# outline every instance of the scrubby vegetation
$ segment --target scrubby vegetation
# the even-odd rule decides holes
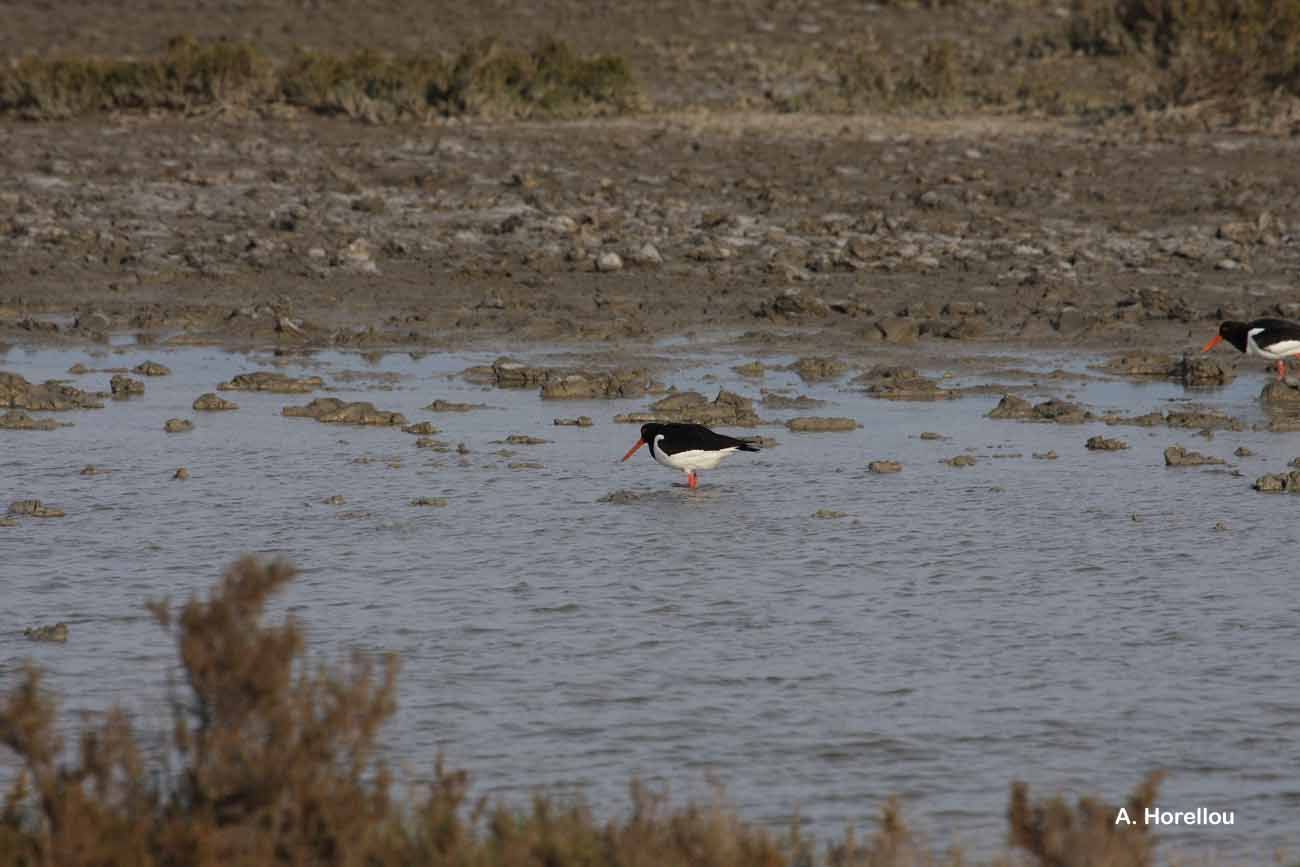
[[[468,774],[437,768],[427,791],[401,802],[392,796],[393,780],[379,756],[381,727],[395,710],[398,665],[392,657],[376,662],[359,656],[343,669],[313,667],[304,656],[303,629],[293,619],[271,626],[262,621],[264,605],[295,575],[292,566],[245,558],[232,566],[207,600],[192,599],[174,614],[165,602],[149,606],[159,624],[175,634],[183,682],[172,689],[173,728],[160,757],[150,758],[128,716],[117,710],[84,727],[74,761],[67,762],[56,724],[56,702],[42,690],[40,672],[30,667],[0,709],[0,742],[21,764],[19,779],[0,807],[0,863],[17,867],[117,865],[441,865],[535,867],[665,865],[883,867],[966,863],[958,853],[934,854],[908,830],[895,801],[885,807],[876,833],[864,842],[850,834],[820,850],[796,829],[782,836],[746,823],[720,803],[672,807],[664,797],[634,783],[622,817],[600,822],[587,806],[534,797],[528,810],[470,800]],[[1138,826],[1114,826],[1115,808],[1089,799],[1073,807],[1057,799],[1035,804],[1017,783],[1009,805],[1010,842],[1042,866],[1141,867],[1154,863],[1154,840]],[[1132,812],[1154,802],[1158,779],[1152,776],[1128,800]]]
[[[569,117],[630,111],[640,106],[639,88],[623,59],[607,56],[580,56],[560,41],[546,41],[527,52],[486,40],[451,57],[440,55],[405,57],[362,51],[347,55],[304,53],[280,65],[252,45],[227,42],[202,43],[178,37],[161,57],[147,59],[27,58],[0,69],[0,110],[32,119],[64,118],[105,110],[160,109],[182,111],[234,106],[258,107],[286,104],[326,114],[342,114],[376,122],[441,115],[470,115],[494,117]]]

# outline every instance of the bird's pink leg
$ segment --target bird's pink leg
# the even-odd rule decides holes
[[[1277,362],[1278,382],[1285,381],[1285,361],[1282,359],[1278,359]]]
[[[697,489],[699,482],[698,478],[693,471],[688,473],[688,487],[691,489]]]

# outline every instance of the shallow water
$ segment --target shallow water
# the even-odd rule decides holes
[[[174,376],[148,379],[145,397],[57,417],[76,426],[49,433],[0,431],[0,503],[35,497],[67,509],[67,517],[0,530],[0,688],[12,683],[23,658],[38,660],[64,701],[64,722],[122,700],[145,726],[165,730],[160,695],[175,652],[141,607],[145,599],[203,591],[241,551],[288,555],[304,572],[277,606],[305,620],[315,652],[334,658],[354,647],[402,654],[401,709],[389,733],[394,759],[425,776],[437,752],[474,773],[478,792],[520,799],[534,786],[583,791],[599,811],[621,807],[630,777],[669,783],[676,798],[706,796],[715,777],[744,816],[780,825],[796,811],[819,837],[870,824],[885,796],[899,794],[914,825],[934,843],[987,852],[1002,846],[1008,782],[1024,778],[1036,793],[1099,794],[1118,802],[1150,768],[1169,770],[1160,806],[1236,810],[1233,828],[1164,830],[1164,847],[1254,860],[1300,843],[1300,692],[1300,616],[1294,565],[1300,498],[1255,494],[1249,481],[1300,454],[1295,435],[1220,432],[1209,442],[1186,430],[1024,424],[984,419],[996,396],[926,404],[874,401],[840,383],[806,386],[787,373],[768,373],[763,382],[834,401],[813,413],[759,411],[767,419],[803,414],[850,415],[866,423],[857,433],[796,435],[771,427],[779,447],[733,457],[692,492],[643,452],[619,464],[638,432],[611,419],[645,402],[542,402],[535,391],[480,390],[452,374],[490,357],[318,354],[285,372],[318,373],[343,396],[432,422],[472,454],[430,454],[398,429],[357,429],[279,416],[312,396],[229,393],[240,412],[192,413],[189,403],[235,373],[270,368],[270,355],[125,347],[92,359],[83,351],[9,350],[0,365],[33,381],[62,376],[72,362],[128,368],[149,357],[172,367]],[[1090,380],[1061,388],[1092,407],[1138,413],[1191,398],[1258,422],[1263,371],[1193,396],[1177,385]],[[670,385],[758,392],[729,369],[744,359],[677,346]],[[1245,474],[1163,467],[1161,450],[1173,443],[1230,459]],[[72,627],[67,645],[27,643],[21,628],[62,619]],[[433,397],[491,404],[495,409],[459,414],[422,412]],[[333,378],[342,370],[400,373],[390,390]],[[1082,443],[1097,432],[1129,441],[1124,452],[1089,453]],[[541,435],[553,442],[495,455],[509,433]],[[876,477],[864,465],[877,457],[902,461],[902,474]],[[625,506],[596,501],[622,487],[647,495]],[[164,419],[194,417],[193,433],[164,435]],[[1089,359],[1043,355],[1028,360],[1044,370]],[[593,416],[593,428],[552,427],[553,417]],[[71,378],[80,388],[107,390],[108,373]],[[969,449],[980,461],[964,470],[940,462]],[[448,497],[447,509],[410,507],[417,496]],[[508,470],[508,461],[540,461],[544,470]],[[86,463],[113,469],[108,476],[80,477]],[[823,507],[849,513],[837,521],[812,518]],[[949,436],[938,443],[917,438],[926,429]],[[1241,444],[1259,456],[1232,459]],[[1030,458],[1054,448],[1058,461]]]

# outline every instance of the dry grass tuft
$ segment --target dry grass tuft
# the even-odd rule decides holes
[[[226,42],[200,43],[185,37],[174,39],[164,56],[150,59],[28,58],[0,69],[0,112],[37,120],[57,119],[110,110],[158,110],[181,111],[234,106],[256,108],[285,104],[324,114],[339,114],[374,122],[469,114],[493,117],[574,117],[635,111],[644,104],[639,87],[624,59],[606,55],[580,56],[558,40],[544,41],[531,51],[523,51],[488,40],[449,58],[441,55],[399,57],[366,50],[347,55],[305,53],[280,66],[251,45]]]
[[[1153,772],[1133,792],[1125,805],[1134,824],[1117,824],[1118,808],[1090,798],[1081,798],[1074,809],[1059,797],[1035,804],[1030,802],[1027,785],[1019,782],[1013,784],[1008,814],[1011,844],[1032,854],[1043,867],[1150,867],[1155,861],[1155,842],[1142,820],[1145,809],[1155,803],[1162,774]]]

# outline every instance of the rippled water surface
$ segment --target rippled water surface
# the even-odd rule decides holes
[[[136,400],[58,417],[76,424],[53,433],[0,431],[0,504],[37,496],[68,515],[0,530],[0,686],[11,685],[23,658],[37,659],[64,700],[64,719],[122,700],[146,726],[165,727],[159,697],[175,653],[141,608],[146,599],[204,590],[239,552],[283,553],[305,573],[277,606],[304,619],[316,653],[333,658],[354,647],[402,654],[401,709],[389,733],[394,756],[416,775],[427,774],[437,753],[474,773],[479,791],[522,799],[533,786],[583,790],[600,811],[621,808],[630,777],[670,783],[675,797],[704,796],[715,777],[745,817],[780,824],[796,811],[824,838],[871,822],[885,796],[896,793],[931,842],[987,852],[1002,846],[1008,782],[1026,779],[1037,793],[1101,794],[1116,802],[1151,768],[1169,770],[1161,807],[1236,809],[1234,828],[1166,831],[1166,846],[1254,859],[1300,843],[1300,593],[1296,559],[1300,498],[1255,494],[1249,481],[1300,454],[1298,435],[1221,432],[1210,442],[1184,430],[1025,424],[984,419],[996,396],[923,404],[873,401],[842,383],[807,386],[783,372],[763,380],[833,401],[818,414],[855,416],[865,427],[851,434],[796,435],[774,426],[777,448],[733,457],[692,492],[643,452],[619,464],[638,432],[611,419],[645,402],[542,402],[535,391],[484,391],[451,375],[488,357],[320,354],[285,372],[323,374],[333,394],[431,421],[472,453],[430,454],[398,429],[354,429],[279,415],[310,396],[231,393],[239,412],[192,413],[189,403],[235,373],[269,368],[271,358],[210,350],[123,350],[92,360],[83,352],[9,350],[0,366],[34,381],[62,376],[72,362],[129,367],[151,357],[174,369]],[[1181,386],[1094,380],[1067,389],[1090,406],[1139,413],[1189,398]],[[670,385],[758,393],[729,369],[743,359],[682,351]],[[1194,397],[1259,422],[1255,398],[1265,374],[1253,371],[1228,388]],[[1161,451],[1173,442],[1229,459],[1243,474],[1163,467]],[[66,646],[27,643],[22,627],[62,620],[71,626]],[[421,411],[435,397],[491,404],[492,409],[453,415]],[[1089,453],[1083,440],[1098,432],[1128,440],[1126,452]],[[509,433],[537,434],[552,442],[496,454]],[[877,457],[902,461],[902,474],[876,477],[864,465]],[[401,374],[395,382],[339,379],[340,371]],[[194,417],[193,433],[164,435],[164,419]],[[646,496],[622,506],[596,500],[624,487]],[[552,427],[555,416],[592,415],[592,428]],[[108,373],[74,378],[79,387],[107,390]],[[952,469],[940,460],[970,450],[975,467]],[[448,497],[447,509],[411,507],[418,496]],[[1042,370],[1087,359],[1037,357]],[[114,470],[104,477],[78,475],[86,463]],[[813,519],[819,508],[849,513],[842,519]],[[1059,461],[1030,458],[1053,448]],[[1241,444],[1258,456],[1231,458]]]

